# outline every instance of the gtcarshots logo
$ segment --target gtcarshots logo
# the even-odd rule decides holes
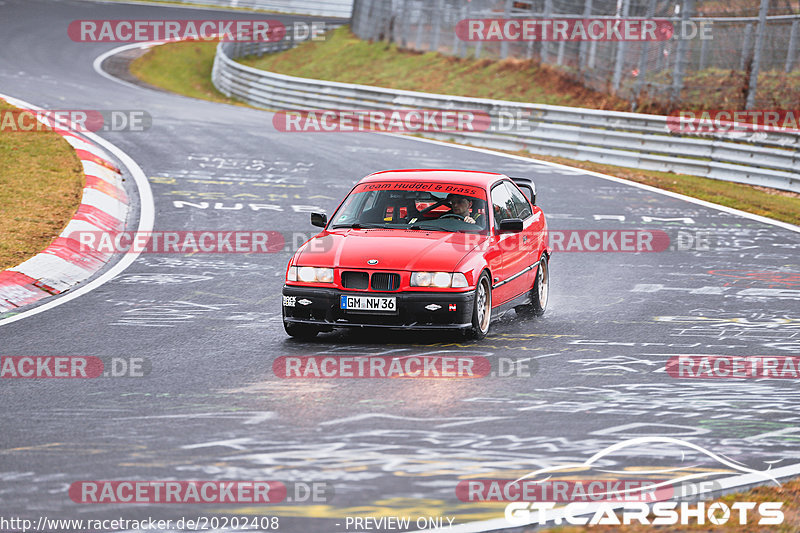
[[[141,110],[26,110],[0,110],[0,132],[17,132],[21,133],[51,131],[58,129],[80,132],[120,132],[127,131],[140,132],[149,129],[152,124],[152,117],[147,111]]]
[[[759,516],[757,525],[776,525],[784,523],[784,515],[781,509],[783,502],[736,502],[729,505],[723,502],[715,502],[708,505],[704,502],[695,503],[668,501],[660,501],[650,504],[645,502],[616,504],[605,502],[597,503],[573,502],[566,505],[559,516],[554,519],[557,526],[563,523],[586,526],[631,524],[637,522],[644,525],[704,524],[721,525],[728,523],[732,519],[742,526],[752,520],[752,514],[756,509]],[[555,508],[556,502],[512,502],[506,507],[505,517],[508,522],[520,525],[535,523],[542,525],[548,524],[547,513]]]
[[[78,42],[125,42],[172,41],[192,39],[199,40],[220,40],[228,42],[274,42],[283,40],[286,35],[286,28],[283,23],[277,20],[75,20],[68,25],[68,34],[71,40]]]

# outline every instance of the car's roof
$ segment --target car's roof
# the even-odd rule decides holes
[[[377,172],[369,175],[362,179],[359,183],[383,181],[428,181],[444,183],[450,183],[483,187],[486,188],[499,179],[507,176],[497,173],[468,170],[426,169],[404,169],[402,170],[392,170]]]

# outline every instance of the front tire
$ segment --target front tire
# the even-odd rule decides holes
[[[485,338],[488,332],[490,326],[492,310],[492,295],[490,279],[487,273],[483,272],[480,277],[476,286],[473,310],[472,326],[468,333],[471,338],[478,340]]]
[[[284,329],[289,336],[300,339],[314,339],[320,331],[318,327],[310,324],[306,324],[289,322],[283,321]]]

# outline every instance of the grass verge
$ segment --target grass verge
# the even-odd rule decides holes
[[[81,200],[84,178],[81,163],[72,147],[58,134],[50,131],[36,132],[16,132],[0,128],[0,218],[0,270],[15,266],[44,249],[59,234],[74,215]],[[16,109],[0,100],[0,110],[6,111]]]
[[[153,47],[144,55],[131,62],[129,69],[134,76],[152,85],[183,95],[216,102],[240,104],[239,102],[227,97],[216,89],[211,81],[211,74],[217,42],[194,42],[188,41]]]

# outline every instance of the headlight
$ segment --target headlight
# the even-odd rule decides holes
[[[457,288],[468,287],[466,277],[461,273],[433,272],[412,272],[410,285],[416,287]]]
[[[297,281],[307,283],[333,283],[334,277],[334,272],[332,268],[310,267],[305,267],[291,266],[287,273],[287,281]]]

